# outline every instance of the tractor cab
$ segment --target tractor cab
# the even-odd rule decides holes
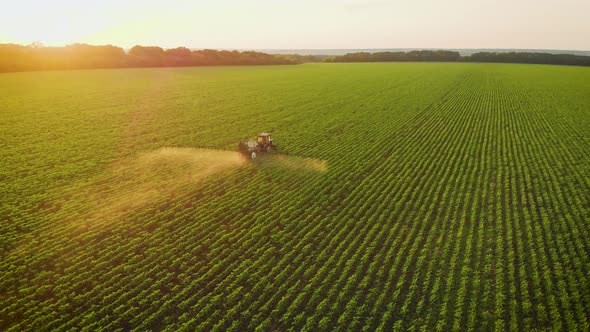
[[[257,142],[260,144],[265,144],[272,143],[272,138],[271,140],[270,134],[266,133],[262,133],[257,136]]]
[[[267,151],[276,150],[276,146],[273,143],[273,141],[269,133],[262,133],[258,135],[257,136],[257,141],[259,148],[263,151]]]

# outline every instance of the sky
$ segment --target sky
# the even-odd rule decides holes
[[[179,0],[110,0],[94,1],[72,0],[1,0],[6,1],[0,8],[0,43],[29,44],[36,40],[48,46],[60,46],[75,43],[99,45],[111,44],[127,48],[137,45],[155,45],[167,48],[177,47],[227,49],[338,49],[381,48],[500,48],[590,50],[590,0],[397,0],[393,1],[371,0],[255,0],[245,1],[229,0],[193,1]]]

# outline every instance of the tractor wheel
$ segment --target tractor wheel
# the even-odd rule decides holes
[[[269,145],[266,150],[268,151],[266,152],[270,152],[272,149],[273,148]]]
[[[251,159],[255,159],[257,156],[256,152],[252,152],[251,155]]]

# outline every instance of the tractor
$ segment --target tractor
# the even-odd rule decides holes
[[[258,153],[263,152],[269,152],[277,149],[277,145],[273,144],[273,141],[269,133],[262,133],[257,136],[256,140],[245,140],[240,142],[238,146],[238,150],[249,158],[254,159],[256,158]]]

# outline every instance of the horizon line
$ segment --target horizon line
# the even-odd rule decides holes
[[[275,48],[271,47],[231,48],[233,47],[200,47],[186,46],[182,45],[170,47],[153,44],[135,44],[134,46],[128,47],[117,45],[113,43],[98,43],[76,42],[65,44],[55,45],[57,44],[46,44],[40,41],[34,41],[30,43],[22,43],[0,42],[0,44],[12,44],[24,46],[30,46],[37,42],[40,42],[41,47],[64,47],[77,44],[84,44],[94,46],[105,46],[109,45],[119,47],[126,50],[136,46],[141,46],[148,47],[153,46],[160,47],[164,49],[171,49],[183,47],[193,50],[202,50],[206,49],[221,50],[305,50],[385,50],[389,49],[410,50],[541,50],[590,52],[590,49],[562,48],[541,48],[535,47],[531,48],[523,47],[519,48],[511,47],[366,47],[328,48],[307,47],[309,48],[293,47],[289,48],[279,47]]]

